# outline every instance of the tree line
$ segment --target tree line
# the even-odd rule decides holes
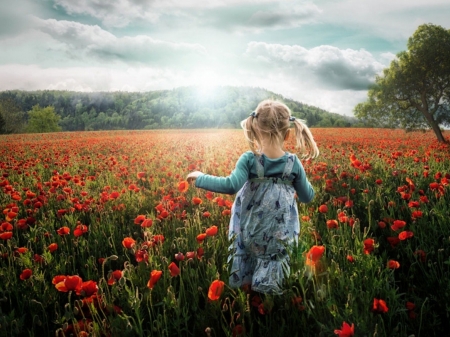
[[[261,88],[247,87],[233,87],[227,86],[214,88],[184,87],[168,90],[141,92],[79,92],[50,90],[40,91],[24,91],[16,90],[0,92],[0,133],[38,132],[59,131],[80,131],[126,129],[218,128],[238,128],[240,121],[247,117],[260,101],[269,98],[282,101],[290,107],[293,115],[306,121],[309,127],[349,127],[355,125],[357,119],[329,112],[319,108],[295,101]],[[40,130],[45,124],[47,128],[43,131]],[[47,130],[50,125],[54,130]]]

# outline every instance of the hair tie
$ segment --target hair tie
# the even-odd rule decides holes
[[[294,122],[296,118],[294,116],[290,116],[289,119],[290,122]]]
[[[257,118],[256,111],[253,111],[250,115],[251,117],[256,118]]]

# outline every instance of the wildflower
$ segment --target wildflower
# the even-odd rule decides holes
[[[365,239],[363,243],[364,245],[364,254],[369,254],[374,251],[374,243],[375,243],[374,239],[368,238],[369,239]]]
[[[162,271],[157,270],[153,270],[150,274],[150,278],[147,284],[147,287],[151,289],[153,289],[153,288],[161,277],[162,275]]]
[[[406,226],[406,222],[401,220],[395,220],[393,223],[393,225],[391,227],[392,230],[397,231],[397,230],[402,228]]]
[[[116,270],[112,272],[110,278],[108,280],[108,285],[110,285],[114,284],[114,283],[122,278],[122,271],[120,270]]]
[[[399,244],[400,240],[398,237],[387,237],[387,240],[390,244],[392,248],[394,248]]]
[[[206,236],[213,236],[217,235],[218,231],[218,227],[214,225],[212,226],[208,228],[207,228],[205,232]]]
[[[125,248],[130,249],[135,245],[135,240],[130,237],[127,237],[123,239],[122,244]]]
[[[232,337],[236,337],[245,336],[245,329],[241,324],[236,324],[232,330]]]
[[[386,313],[388,312],[388,308],[386,303],[384,300],[380,299],[374,298],[372,307],[372,311],[376,313]]]
[[[349,255],[347,255],[346,259],[347,257],[347,259],[350,263],[354,263],[355,260],[353,256]]]
[[[323,204],[319,206],[318,211],[321,213],[326,213],[328,212],[328,208],[327,205]]]
[[[190,252],[186,252],[186,258],[189,259],[193,259],[195,256],[195,252],[191,251]]]
[[[77,225],[73,233],[75,237],[78,237],[82,235],[88,231],[88,227],[85,225],[80,224],[78,225]]]
[[[173,262],[171,262],[168,267],[171,276],[174,277],[178,276],[180,274],[180,270],[178,266]]]
[[[329,220],[328,221],[327,219],[326,224],[329,229],[335,228],[338,228],[338,224],[337,220],[331,219]]]
[[[320,246],[314,245],[314,246],[310,248],[310,249],[306,255],[306,265],[314,267],[316,264],[320,259],[324,253],[325,251],[325,246]]]
[[[201,247],[199,247],[196,251],[197,258],[200,260],[204,254],[204,249]]]
[[[351,326],[346,322],[344,321],[342,325],[341,330],[336,329],[335,331],[334,329],[334,333],[340,337],[349,337],[354,336],[354,326],[353,322]]]
[[[398,269],[400,267],[400,263],[398,261],[394,260],[389,260],[387,264],[387,267],[390,269]]]
[[[62,236],[70,234],[70,228],[66,226],[64,226],[62,227],[57,230],[56,230],[58,234],[58,235]]]
[[[21,274],[20,277],[21,280],[25,280],[29,279],[32,275],[32,270],[27,268],[28,269],[24,269]]]
[[[414,252],[414,256],[415,254],[421,262],[426,262],[426,253],[422,250],[417,250]]]
[[[224,282],[219,280],[214,280],[211,284],[208,291],[208,298],[212,301],[218,300],[220,297],[224,289]]]
[[[48,250],[51,252],[49,253],[52,253],[58,249],[58,247],[57,243],[52,243],[48,246]]]
[[[0,239],[5,240],[5,241],[11,239],[11,238],[13,234],[12,232],[2,232],[4,233],[0,233]]]
[[[202,233],[197,235],[196,239],[198,243],[202,243],[205,239],[207,235],[206,233]]]
[[[175,259],[178,261],[183,261],[185,258],[184,254],[181,252],[177,252],[179,253],[175,254]]]
[[[75,291],[81,287],[82,283],[82,279],[78,275],[74,275],[72,276],[65,276],[64,280],[59,282],[55,284],[55,286],[57,290],[62,292]]]
[[[193,197],[192,200],[192,201],[195,205],[199,205],[202,204],[202,199],[201,199],[197,197]]]
[[[140,249],[135,252],[135,258],[138,263],[143,262],[148,262],[149,257],[148,252],[144,249]]]
[[[182,181],[178,184],[178,188],[179,192],[183,193],[187,192],[187,191],[189,187],[189,183],[186,181]]]
[[[138,215],[134,220],[134,224],[139,225],[146,219],[146,216],[144,215]]]
[[[16,249],[16,252],[19,254],[23,254],[27,252],[28,252],[28,248],[24,247],[20,247]]]
[[[146,219],[139,225],[143,228],[148,228],[152,226],[153,224],[153,223],[152,219]]]
[[[405,231],[401,232],[398,236],[399,239],[403,241],[404,240],[405,240],[414,236],[414,233],[411,231]]]
[[[85,297],[89,297],[96,293],[98,289],[97,283],[95,281],[89,280],[90,281],[82,282],[81,284],[76,290],[77,295],[80,295]]]

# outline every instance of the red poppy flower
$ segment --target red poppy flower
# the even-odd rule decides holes
[[[25,280],[29,279],[32,275],[32,270],[27,268],[28,269],[24,269],[21,274],[20,277],[21,280]]]
[[[193,204],[198,205],[202,204],[202,199],[201,199],[197,197],[193,197],[192,200]]]
[[[398,261],[394,260],[389,260],[387,264],[387,267],[390,269],[398,269],[400,267],[400,263]]]
[[[13,234],[12,232],[2,232],[4,233],[0,233],[0,239],[5,240],[7,240],[11,239],[11,238]]]
[[[178,252],[180,253],[175,254],[175,259],[178,261],[183,261],[185,258],[184,254],[182,252]]]
[[[143,228],[148,228],[152,226],[153,224],[153,223],[152,219],[145,219],[141,224],[140,226]]]
[[[186,181],[181,181],[180,183],[179,181],[178,188],[179,192],[183,193],[187,192],[187,191],[189,187],[189,183]]]
[[[120,270],[116,270],[112,272],[109,279],[108,280],[108,285],[110,285],[114,284],[114,283],[122,278],[122,271]]]
[[[369,254],[374,251],[374,243],[375,243],[374,239],[368,238],[366,239],[365,239],[363,243],[364,245],[364,252],[365,254]]]
[[[232,330],[232,337],[236,337],[245,336],[245,329],[241,324],[236,324]]]
[[[70,228],[66,226],[64,226],[60,228],[57,231],[57,233],[61,236],[67,235],[70,234]]]
[[[199,247],[196,251],[196,255],[199,260],[201,259],[204,254],[204,249],[201,247]]]
[[[374,298],[373,302],[372,311],[376,313],[386,313],[388,312],[388,308],[387,305],[385,301],[381,299]]]
[[[327,219],[326,224],[329,229],[335,228],[338,228],[338,224],[337,220],[331,219],[329,220],[328,221]]]
[[[138,172],[137,174],[137,178],[143,180],[145,180],[146,176],[147,178],[147,173],[145,172]]]
[[[186,258],[189,259],[193,259],[195,256],[195,252],[191,251],[190,252],[186,252]]]
[[[138,263],[143,262],[148,262],[149,256],[148,251],[144,249],[140,249],[135,252],[135,258]]]
[[[404,240],[405,240],[414,236],[414,233],[411,231],[405,231],[401,232],[398,236],[399,239],[403,241]]]
[[[353,322],[351,326],[346,322],[344,321],[340,330],[336,329],[335,331],[334,329],[334,333],[340,337],[350,337],[354,336],[354,326]]]
[[[224,282],[219,280],[214,280],[211,284],[208,291],[208,298],[212,301],[218,300],[220,297],[224,289]]]
[[[28,248],[24,247],[20,247],[15,250],[15,251],[20,254],[23,254],[27,252],[28,250]]]
[[[349,255],[347,255],[346,259],[347,257],[347,259],[350,263],[354,263],[355,260],[353,256]]]
[[[198,243],[202,243],[205,239],[207,235],[206,233],[202,233],[197,235],[196,239]]]
[[[54,277],[53,276],[52,283],[53,284],[55,285],[65,280],[66,276],[64,275],[58,275]]]
[[[208,228],[207,228],[205,232],[206,236],[213,236],[217,235],[218,231],[218,227],[214,225],[212,226]]]
[[[138,215],[134,220],[134,224],[140,225],[146,218],[146,216],[144,215]]]
[[[306,260],[305,264],[309,266],[315,266],[316,264],[320,259],[324,253],[325,251],[325,246],[321,246],[315,245],[313,246],[312,246],[306,255]]]
[[[393,223],[393,225],[391,227],[392,230],[397,231],[397,230],[402,228],[406,226],[406,222],[401,220],[395,220]]]
[[[135,241],[134,239],[130,237],[127,237],[123,239],[122,244],[125,248],[130,249],[135,245]]]
[[[77,286],[76,292],[77,294],[85,297],[89,297],[96,293],[98,289],[97,283],[94,281],[89,280],[89,281],[82,282],[80,286],[78,288]]]
[[[435,190],[439,188],[439,184],[437,182],[433,182],[429,184],[429,186],[431,190]]]
[[[79,224],[81,225],[77,225],[73,233],[75,237],[79,237],[80,236],[87,232],[88,232],[88,227],[85,225]]]
[[[208,218],[211,216],[211,213],[207,211],[205,211],[202,215],[203,217]]]
[[[62,292],[75,291],[81,287],[82,283],[82,279],[78,275],[74,275],[72,276],[66,276],[64,280],[56,284],[55,285],[55,286],[57,290]]]
[[[422,250],[417,250],[414,252],[414,256],[415,255],[419,258],[421,262],[426,262],[426,253]]]
[[[171,262],[168,267],[171,276],[174,277],[178,276],[180,274],[180,270],[178,266],[173,262]]]
[[[155,244],[164,243],[165,239],[166,238],[162,235],[160,234],[158,235],[154,235],[152,239],[152,240]]]
[[[57,243],[52,243],[48,246],[48,250],[51,252],[49,253],[52,253],[58,249],[58,247]]]
[[[157,270],[153,270],[150,274],[150,278],[147,284],[147,287],[151,289],[153,289],[153,288],[161,277],[162,275],[162,271]]]
[[[318,211],[321,213],[326,213],[328,212],[328,208],[327,205],[323,204],[319,206]]]
[[[42,263],[44,262],[44,258],[41,256],[37,254],[34,254],[33,261],[34,259],[34,262],[38,263]]]

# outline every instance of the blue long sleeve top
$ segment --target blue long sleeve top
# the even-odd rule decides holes
[[[247,180],[258,177],[255,162],[255,156],[253,152],[248,151],[241,155],[236,164],[235,168],[228,177],[219,177],[206,174],[199,175],[195,182],[195,186],[207,190],[214,192],[228,194],[235,194],[241,189]],[[295,160],[289,180],[291,180],[299,201],[305,203],[310,202],[314,196],[314,190],[307,178],[303,166],[297,156],[294,156]],[[286,164],[288,154],[286,152],[285,155],[274,159],[269,158],[262,154],[264,162],[264,176],[272,178],[281,178]]]

